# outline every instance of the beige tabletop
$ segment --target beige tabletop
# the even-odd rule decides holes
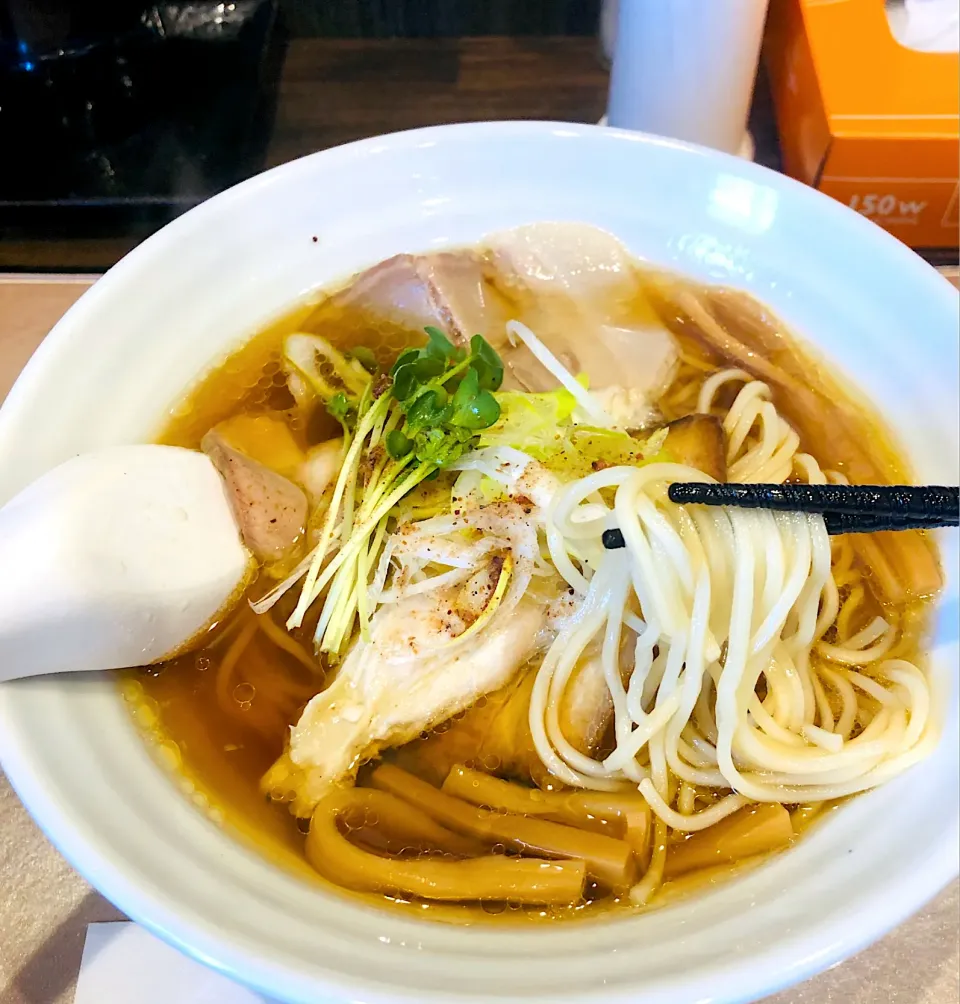
[[[0,772],[0,1004],[71,1004],[87,924],[93,922],[122,919],[122,915],[76,874],[37,830]],[[956,882],[924,910],[878,944],[849,961],[799,987],[771,998],[768,1004],[957,1004],[960,999],[960,899]],[[78,278],[38,279],[0,276],[0,401],[4,397],[24,363],[51,326],[89,284]]]

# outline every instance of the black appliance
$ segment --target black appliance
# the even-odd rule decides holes
[[[125,235],[131,245],[172,217],[263,167],[282,55],[282,40],[276,26],[276,0],[151,4],[130,0],[0,0],[0,266],[32,267],[29,254],[1,254],[7,249],[54,240],[80,241]],[[94,268],[111,265],[109,260],[86,262]],[[68,260],[50,262],[50,267],[72,267]]]

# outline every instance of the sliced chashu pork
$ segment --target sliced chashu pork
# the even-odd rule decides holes
[[[424,739],[415,740],[396,752],[397,763],[440,787],[451,769],[458,764],[466,764],[503,777],[529,781],[541,787],[549,787],[550,777],[535,749],[529,724],[529,704],[536,673],[535,666],[520,671],[505,685]]]
[[[440,785],[454,765],[466,763],[500,776],[528,781],[545,788],[556,786],[536,751],[529,723],[529,705],[537,670],[534,664],[462,716],[424,740],[413,743],[399,752],[399,762]],[[563,735],[575,749],[587,756],[596,756],[601,752],[613,719],[613,704],[600,657],[600,644],[589,645],[575,668],[561,700],[558,720]],[[625,681],[628,676],[633,646],[625,643],[622,649],[621,674]]]
[[[481,697],[503,687],[536,649],[546,614],[541,606],[524,599],[513,609],[496,615],[475,637],[453,648],[440,643],[454,643],[465,625],[457,613],[458,593],[454,589],[413,596],[380,609],[372,620],[370,641],[357,640],[330,686],[310,701],[291,733],[288,750],[262,781],[265,792],[292,799],[292,810],[299,816],[306,816],[331,787],[352,776],[359,764],[387,748],[405,743],[474,704]]]
[[[334,305],[357,309],[414,331],[421,331],[426,326],[437,326],[459,344],[467,344],[474,333],[487,334],[489,325],[502,329],[507,319],[484,281],[484,262],[477,252],[464,250],[420,255],[398,254],[357,275],[348,286],[333,297]]]
[[[628,250],[611,234],[586,224],[549,222],[522,226],[488,238],[491,284],[522,308],[522,319],[572,372],[588,374],[591,389],[622,387],[630,392],[634,423],[650,421],[653,404],[668,385],[676,369],[679,352],[674,338],[651,312],[648,318],[637,314],[642,295]],[[525,350],[498,345],[517,382],[527,390],[551,389],[555,384]]]
[[[596,227],[574,223],[540,223],[498,233],[485,240],[486,251],[467,250],[420,255],[400,254],[358,275],[336,298],[338,302],[415,331],[434,324],[460,344],[467,344],[472,334],[480,333],[500,352],[506,365],[505,387],[535,391],[555,389],[557,382],[523,345],[511,346],[507,340],[505,323],[513,317],[526,323],[571,372],[588,374],[591,389],[618,388],[630,395],[617,394],[617,404],[629,403],[627,424],[638,427],[652,420],[653,404],[673,377],[679,355],[674,337],[654,317],[638,319],[640,292],[628,252],[612,235]]]

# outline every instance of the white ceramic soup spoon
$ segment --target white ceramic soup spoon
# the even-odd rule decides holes
[[[204,453],[160,445],[117,446],[75,457],[42,476],[0,510],[0,681],[48,673],[109,669],[152,664],[186,649],[240,600],[257,564],[243,543],[223,479]]]

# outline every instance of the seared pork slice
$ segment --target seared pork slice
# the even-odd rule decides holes
[[[397,763],[440,786],[455,764],[469,764],[491,773],[544,786],[549,783],[549,775],[536,752],[529,725],[529,704],[536,673],[535,668],[527,668],[518,673],[508,684],[474,704],[465,714],[454,719],[427,737],[410,743],[397,752]]]
[[[415,596],[381,608],[372,620],[370,641],[358,640],[349,653],[332,685],[309,702],[296,726],[292,729],[288,751],[264,778],[263,787],[269,793],[289,786],[295,814],[304,817],[332,786],[352,775],[360,764],[386,748],[404,743],[473,705],[480,698],[504,686],[533,653],[545,618],[543,607],[524,599],[511,611],[495,616],[474,638],[450,648],[464,628],[458,610],[458,591],[449,589]]]
[[[558,381],[521,345],[512,346],[507,340],[505,322],[514,318],[524,321],[571,372],[587,374],[592,389],[615,387],[629,393],[631,423],[640,426],[653,421],[653,404],[668,385],[676,369],[678,354],[675,339],[651,311],[643,315],[642,294],[627,250],[611,234],[586,224],[546,223],[521,227],[490,236],[485,252],[466,250],[419,255],[399,254],[361,273],[333,301],[417,333],[426,325],[436,325],[462,346],[479,332],[500,352],[506,366],[505,389],[554,390]]]
[[[574,222],[541,222],[522,226],[494,234],[486,240],[496,268],[504,277],[515,276],[534,293],[547,294],[562,290],[572,298],[602,299],[612,292],[632,291],[634,283],[631,258],[626,248],[616,237],[601,228]]]
[[[508,684],[426,739],[413,742],[398,752],[398,763],[440,785],[454,765],[465,763],[490,773],[531,783],[544,788],[556,785],[537,754],[529,725],[529,708],[532,689],[537,673],[535,664],[520,673]],[[581,753],[593,757],[600,751],[613,719],[613,704],[603,671],[599,643],[589,646],[578,663],[563,696],[559,712],[560,727],[567,741]],[[627,677],[631,646],[624,645],[621,672]]]
[[[459,345],[467,344],[474,333],[486,335],[491,327],[497,327],[501,333],[508,318],[491,296],[484,280],[482,258],[473,250],[418,255],[404,254],[397,255],[359,274],[346,289],[335,295],[333,303],[351,308],[358,308],[371,315],[420,333],[425,326],[437,326]]]
[[[522,319],[573,374],[587,374],[592,389],[619,387],[631,393],[634,414],[652,417],[652,407],[671,381],[679,359],[675,338],[651,311],[644,311],[642,293],[627,249],[612,235],[596,227],[577,223],[537,223],[490,236],[491,285],[519,306]],[[514,380],[521,388],[534,391],[555,389],[556,381],[522,348],[505,345],[496,343]],[[645,398],[645,407],[636,404],[639,397]]]
[[[290,480],[230,445],[224,435],[215,428],[204,436],[201,446],[224,480],[228,500],[246,546],[261,562],[274,562],[287,556],[304,532],[307,515],[307,500],[303,491]]]

